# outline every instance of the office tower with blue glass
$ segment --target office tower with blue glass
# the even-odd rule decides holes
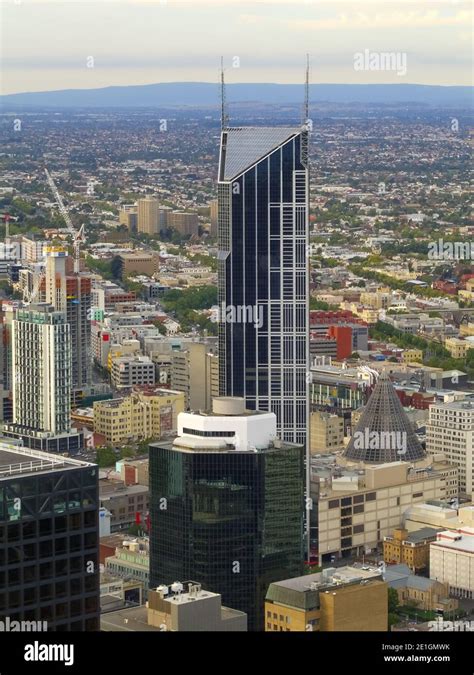
[[[308,132],[306,127],[224,128],[222,132],[218,184],[218,244],[220,321],[219,326],[219,386],[221,395],[244,397],[247,409],[274,412],[277,418],[277,433],[284,442],[306,443],[308,409],[306,376],[308,371],[308,260],[306,255],[308,243]]]

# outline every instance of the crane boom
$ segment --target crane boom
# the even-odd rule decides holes
[[[64,204],[61,196],[48,169],[45,167],[44,169],[47,179],[49,185],[57,203],[61,214],[62,215],[73,241],[74,261],[74,272],[77,273],[80,271],[80,244],[85,240],[84,229],[84,225],[77,231],[75,230],[68,212]]]

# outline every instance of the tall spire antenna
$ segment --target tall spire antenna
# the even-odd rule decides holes
[[[306,57],[306,62],[305,85],[305,89],[304,110],[304,124],[306,125],[308,121],[309,117],[309,55],[307,52]]]
[[[220,77],[221,91],[221,129],[223,130],[226,126],[227,121],[226,108],[226,99],[225,84],[224,71],[223,58],[221,55],[221,73]]]

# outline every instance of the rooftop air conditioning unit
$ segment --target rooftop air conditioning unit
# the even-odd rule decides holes
[[[182,592],[183,590],[183,584],[181,583],[182,582],[176,581],[171,585],[171,591],[178,594]]]

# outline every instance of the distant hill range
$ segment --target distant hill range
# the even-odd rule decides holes
[[[129,86],[120,86],[92,89],[75,89],[41,92],[29,92],[0,96],[0,104],[7,106],[58,107],[62,108],[119,107],[197,106],[201,107],[216,106],[219,102],[219,86],[213,83],[187,82]],[[312,84],[310,88],[310,99],[313,104],[319,103],[406,104],[449,107],[472,105],[472,88],[467,86],[438,86],[411,84]],[[261,83],[257,84],[227,84],[226,93],[229,103],[292,104],[303,103],[303,85]]]

